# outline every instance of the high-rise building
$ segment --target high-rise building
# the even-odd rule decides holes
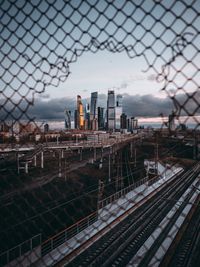
[[[122,95],[117,95],[116,100],[115,115],[115,128],[116,130],[120,130],[120,118],[122,114]]]
[[[81,100],[81,96],[79,95],[77,95],[77,128],[80,129],[84,129],[84,110],[83,105]]]
[[[108,92],[107,107],[107,126],[108,130],[110,130],[114,131],[115,129],[115,94],[113,90],[109,90]]]
[[[66,109],[65,110],[65,129],[71,129],[71,111]]]
[[[120,117],[120,128],[123,129],[127,129],[128,128],[127,125],[127,115],[124,113],[122,113]]]
[[[122,107],[122,100],[123,96],[120,94],[119,93],[116,97],[116,107]]]
[[[97,107],[98,99],[98,92],[92,92],[91,94],[91,98],[90,113],[90,125],[92,130],[98,130],[98,111]]]
[[[93,131],[97,131],[98,129],[98,119],[93,119],[91,122],[91,128]]]
[[[46,123],[44,125],[44,133],[48,133],[49,131],[49,125],[50,124]]]
[[[168,127],[170,131],[175,131],[176,127],[175,122],[175,113],[173,110],[172,112],[168,117]]]
[[[138,121],[135,117],[131,117],[130,131],[131,130],[132,131],[138,128]]]
[[[74,114],[74,128],[77,129],[78,127],[78,123],[77,125],[78,119],[77,109],[76,111],[75,109]]]
[[[131,119],[127,118],[127,128],[129,132],[130,130],[130,120]]]
[[[88,103],[86,103],[85,108],[85,128],[84,126],[85,130],[91,129],[90,128],[90,107]]]
[[[103,130],[104,128],[104,108],[102,107],[98,107],[98,128],[99,130]]]

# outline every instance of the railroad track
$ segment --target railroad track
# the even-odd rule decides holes
[[[179,225],[181,220],[181,224],[185,219],[186,215],[184,211],[188,205],[189,202],[192,201],[193,196],[195,193],[196,189],[192,188],[187,190],[186,191],[181,198],[177,201],[175,205],[165,217],[151,236],[155,238],[154,243],[148,239],[143,245],[140,249],[139,254],[137,251],[137,254],[141,255],[141,250],[143,254],[142,260],[137,261],[137,266],[150,266],[154,267],[159,266],[163,257],[168,250],[168,244],[173,241],[175,237],[174,233],[178,232],[180,225]],[[129,266],[132,266],[135,261],[137,257],[133,257],[131,261],[129,262]],[[156,235],[156,231],[159,231],[159,235]],[[198,183],[196,179],[194,183]]]
[[[164,188],[141,207],[131,214],[123,221],[105,235],[100,238],[99,240],[78,256],[71,262],[64,266],[126,266],[151,234],[152,234],[165,217],[174,206],[174,201],[170,201],[168,200],[179,199],[193,182],[200,171],[200,165],[198,164],[184,174],[180,175],[167,186]],[[194,191],[194,187],[185,197],[185,204],[189,200]],[[184,204],[176,214],[171,223],[171,226],[184,208]],[[151,257],[144,259],[143,264],[149,262]],[[161,243],[164,238],[164,235],[159,242]],[[151,249],[155,250],[155,246]],[[153,255],[153,250],[152,251],[151,255]],[[170,228],[169,224],[168,228]]]
[[[199,255],[200,247],[200,196],[199,196],[196,201],[194,206],[191,218],[188,218],[188,223],[184,232],[179,239],[179,241],[172,253],[171,257],[165,257],[162,262],[162,266],[167,266],[167,264],[173,267],[192,267],[199,266],[200,259]]]

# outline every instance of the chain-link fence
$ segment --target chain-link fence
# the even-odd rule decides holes
[[[145,0],[132,1],[86,0],[82,1],[46,0],[2,0],[0,7],[1,24],[0,53],[0,121],[0,200],[0,266],[127,266],[197,266],[200,261],[198,253],[199,247],[199,190],[199,100],[199,54],[200,4],[198,0],[167,1]],[[30,109],[34,104],[35,96],[44,92],[50,86],[54,86],[56,90],[71,74],[71,67],[85,52],[96,53],[102,50],[114,53],[126,53],[131,60],[142,56],[146,63],[146,72],[152,70],[160,87],[171,100],[174,109],[167,122],[163,114],[156,114],[163,119],[162,127],[154,132],[152,129],[144,130],[135,135],[111,134],[104,139],[97,133],[98,138],[88,142],[85,134],[71,135],[65,140],[61,133],[53,133],[50,143],[42,129],[44,125],[36,123],[37,118],[32,117]],[[42,143],[36,140],[37,135],[41,137]],[[180,126],[175,128],[175,119]],[[67,142],[58,142],[62,139]]]

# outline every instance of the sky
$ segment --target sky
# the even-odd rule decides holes
[[[107,94],[108,90],[112,89],[117,94],[141,94],[139,95],[149,94],[149,89],[152,94],[163,96],[160,90],[161,86],[155,79],[155,75],[152,70],[147,73],[142,72],[146,68],[144,60],[142,57],[138,58],[130,59],[125,52],[116,54],[106,51],[99,51],[98,53],[94,54],[87,52],[80,57],[77,62],[71,65],[71,73],[66,82],[60,84],[59,88],[54,88],[52,87],[46,90],[46,92],[50,98],[68,96],[76,97],[78,93],[84,98],[90,97],[91,92],[97,91],[99,93]]]
[[[123,0],[107,1],[90,0],[86,1],[75,0],[67,1],[60,0],[54,1],[49,0],[11,1],[6,0],[1,2],[0,9],[1,27],[0,48],[0,63],[1,67],[0,82],[1,111],[8,114],[25,113],[29,112],[38,119],[48,119],[61,118],[61,107],[75,109],[76,94],[81,95],[84,102],[89,99],[91,92],[97,91],[101,97],[100,102],[105,107],[107,91],[111,89],[120,94],[124,95],[124,110],[131,116],[158,116],[161,112],[167,116],[172,110],[171,101],[168,96],[182,99],[183,95],[190,94],[198,89],[200,76],[199,71],[199,47],[200,39],[199,35],[200,23],[199,15],[200,9],[200,2],[188,0],[178,1],[167,0],[159,1],[148,0],[128,1]],[[195,100],[190,106],[196,105]]]

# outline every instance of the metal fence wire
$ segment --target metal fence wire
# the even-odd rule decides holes
[[[200,47],[200,2],[196,0],[120,0],[28,0],[0,0],[0,7],[0,150],[0,266],[199,266],[200,233],[199,182],[200,165],[198,161],[199,157],[199,113]],[[103,141],[86,141],[83,137],[78,143],[72,140],[61,143],[55,142],[38,143],[25,139],[22,143],[18,139],[27,129],[41,133],[41,127],[30,113],[36,95],[45,92],[49,86],[54,86],[56,90],[71,74],[71,67],[83,54],[99,52],[101,50],[113,53],[126,53],[131,60],[141,56],[146,62],[145,72],[150,71],[154,73],[153,79],[160,83],[160,88],[172,102],[173,108],[172,118],[176,119],[182,127],[175,129],[166,123],[163,114],[156,114],[164,118],[162,127],[156,131],[150,130],[137,135],[116,135]],[[193,129],[186,129],[185,124],[193,124]],[[155,160],[144,161],[148,158]]]

